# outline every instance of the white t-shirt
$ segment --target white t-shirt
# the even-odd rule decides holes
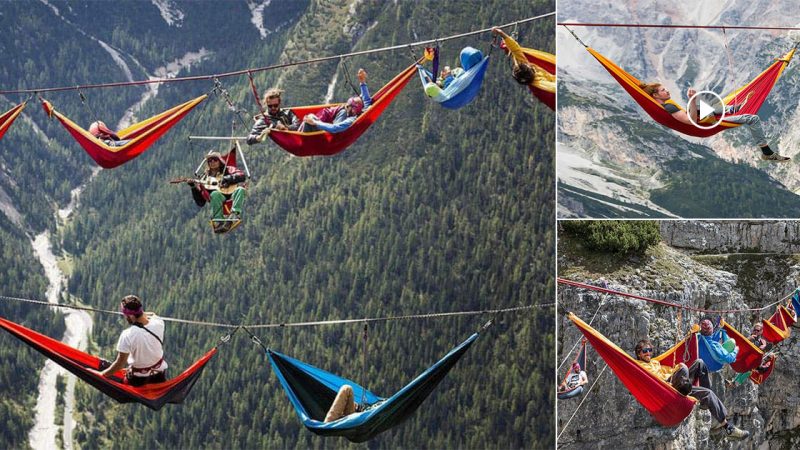
[[[123,353],[129,353],[128,362],[129,366],[136,368],[147,368],[156,364],[159,360],[163,358],[163,348],[161,343],[152,335],[147,331],[136,326],[132,326],[121,333],[117,346],[117,351]],[[149,322],[146,328],[157,336],[163,341],[165,326],[164,321],[154,315],[149,317]],[[168,366],[165,360],[157,367],[153,368],[152,372],[161,372],[167,369]],[[134,372],[133,376],[149,376],[151,373],[144,373]]]

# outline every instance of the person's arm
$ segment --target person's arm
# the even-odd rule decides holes
[[[687,107],[688,112],[687,121],[690,117],[694,118],[695,122],[699,122],[699,113],[698,108],[696,102],[696,98],[695,96],[697,92],[695,89],[689,88],[687,91],[687,96],[690,100]]]
[[[203,193],[203,188],[195,184],[192,184],[191,190],[193,198],[198,207],[203,207],[207,201]]]
[[[501,36],[506,47],[516,62],[521,63],[527,64],[528,62],[523,51],[521,46],[511,37],[501,29],[496,27],[492,29],[492,32]]]
[[[222,187],[226,187],[230,185],[240,183],[246,181],[246,176],[243,171],[233,166],[229,166],[225,169],[229,173],[223,176],[220,184]]]
[[[372,99],[369,92],[366,82],[367,78],[367,72],[363,69],[359,69],[357,75],[359,80],[360,86],[360,95],[364,104],[364,108],[365,110],[370,107],[372,103]]]
[[[331,124],[319,121],[316,122],[316,126],[321,130],[332,133],[338,133],[343,131],[350,127],[357,117],[353,116],[339,121]]]
[[[264,131],[268,128],[267,123],[263,115],[257,119],[250,132],[246,141],[248,145],[252,145],[261,142],[259,139]]]
[[[109,377],[121,369],[125,368],[129,354],[127,353],[119,352],[114,362],[107,368],[99,373],[102,377]]]
[[[287,127],[288,130],[293,131],[297,131],[300,126],[301,122],[300,121],[296,115],[291,109],[287,109],[286,111],[287,119],[288,117],[290,123]]]
[[[585,371],[581,371],[579,376],[579,380],[578,385],[581,386],[587,384],[588,384],[588,377]]]

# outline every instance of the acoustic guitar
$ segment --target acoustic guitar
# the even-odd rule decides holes
[[[201,180],[187,177],[170,180],[170,184],[189,183],[193,183],[201,186],[208,191],[218,191],[225,195],[231,195],[239,185],[237,183],[231,184],[224,187],[221,184],[222,176],[219,177],[208,177],[204,180]]]

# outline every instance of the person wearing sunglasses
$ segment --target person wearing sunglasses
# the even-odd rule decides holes
[[[750,433],[735,426],[727,420],[727,412],[726,408],[719,398],[711,388],[708,371],[703,361],[698,358],[689,368],[681,362],[673,368],[668,366],[662,366],[659,361],[653,358],[654,349],[650,340],[644,338],[636,344],[634,352],[638,364],[649,372],[665,381],[669,382],[678,392],[685,396],[690,395],[699,401],[701,408],[708,409],[712,416],[719,424],[708,431],[712,435],[720,435],[724,432],[729,439],[740,440],[747,438]],[[699,382],[699,386],[693,386],[695,380]]]
[[[300,127],[300,121],[291,109],[285,108],[281,108],[281,98],[283,90],[276,88],[272,88],[265,92],[263,100],[263,104],[266,109],[265,114],[260,114],[254,117],[255,122],[249,134],[246,143],[250,145],[263,142],[271,129],[295,131]]]
[[[750,335],[748,338],[753,344],[763,351],[767,351],[769,344],[763,336],[763,324],[759,322],[759,323],[754,324]]]

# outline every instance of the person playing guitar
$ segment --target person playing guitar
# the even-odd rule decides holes
[[[191,188],[194,201],[199,207],[203,207],[206,203],[210,203],[212,211],[212,225],[214,233],[224,233],[238,226],[241,220],[242,207],[245,196],[245,188],[241,185],[246,179],[245,173],[231,164],[226,164],[221,154],[216,151],[211,151],[206,156],[206,169],[200,179],[183,178],[170,181],[174,183],[186,182]],[[225,215],[224,206],[227,200],[232,200],[230,214]]]

